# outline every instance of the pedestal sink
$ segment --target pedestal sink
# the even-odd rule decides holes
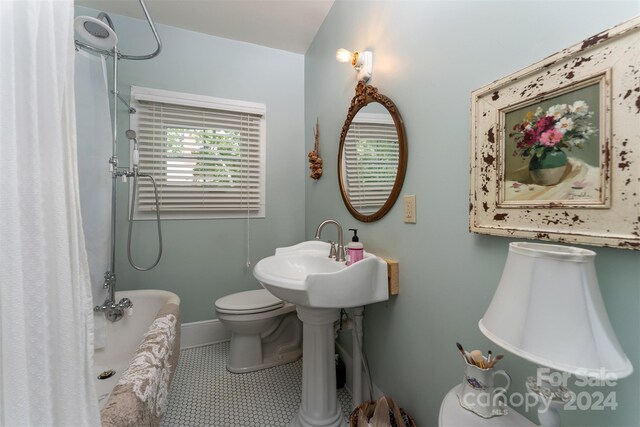
[[[308,241],[289,247],[277,248],[274,256],[267,257],[258,262],[254,269],[254,275],[261,284],[274,295],[283,300],[296,304],[298,316],[303,323],[303,364],[302,399],[299,411],[292,421],[291,426],[335,427],[346,426],[337,398],[334,353],[334,322],[338,320],[341,308],[358,307],[388,299],[387,265],[381,258],[366,252],[363,260],[348,266],[329,257],[330,244],[319,241]]]

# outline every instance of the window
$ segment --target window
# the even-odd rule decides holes
[[[131,126],[137,133],[140,154],[139,172],[155,177],[158,186],[162,218],[205,218],[264,217],[265,171],[265,105],[138,87],[131,87],[131,104],[137,111],[131,115]],[[151,180],[139,178],[137,201],[134,212],[134,219],[155,218],[155,198]]]
[[[397,132],[394,122],[389,114],[358,113],[351,124],[345,139],[344,152],[344,171],[347,182],[346,189],[352,206],[360,212],[365,214],[377,212],[387,200],[393,188],[396,178],[399,159],[399,148]]]

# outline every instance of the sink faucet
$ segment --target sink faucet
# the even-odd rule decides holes
[[[338,232],[338,245],[337,249],[336,258],[335,258],[337,262],[342,262],[346,261],[345,256],[344,244],[343,239],[343,230],[341,224],[336,221],[331,219],[327,219],[320,223],[317,228],[315,235],[315,239],[320,239],[321,232],[325,225],[330,223],[336,225]]]

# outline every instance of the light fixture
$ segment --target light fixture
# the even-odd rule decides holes
[[[547,244],[518,242],[509,244],[509,252],[502,276],[494,296],[484,316],[479,322],[479,328],[486,337],[508,351],[527,360],[552,369],[539,369],[537,378],[529,377],[527,387],[539,400],[539,420],[543,426],[559,426],[559,410],[571,396],[569,390],[557,379],[564,378],[558,371],[598,380],[620,379],[629,376],[633,371],[633,367],[621,347],[611,326],[599,288],[594,264],[595,252],[579,248]]]
[[[357,72],[358,81],[362,81],[366,82],[371,78],[372,72],[372,58],[373,56],[371,51],[367,51],[359,52],[360,51],[351,52],[345,49],[341,48],[336,51],[336,59],[340,62],[351,62],[352,65]]]

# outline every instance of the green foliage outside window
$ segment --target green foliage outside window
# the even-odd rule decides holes
[[[178,180],[186,180],[193,182],[223,184],[230,186],[242,184],[243,163],[242,152],[247,149],[242,144],[240,132],[221,129],[209,129],[166,127],[167,153],[167,170],[168,180],[173,181],[172,175]],[[180,165],[172,166],[171,162],[180,163]]]

